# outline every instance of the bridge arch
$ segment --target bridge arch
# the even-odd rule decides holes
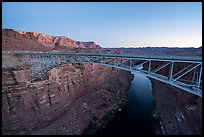
[[[36,77],[37,76],[37,78],[39,74],[40,76],[38,77],[41,77],[45,75],[45,73],[49,71],[62,65],[69,64],[79,64],[83,65],[86,64],[97,65],[109,67],[115,68],[131,72],[132,73],[136,72],[137,71],[133,71],[129,69],[123,67],[119,67],[114,65],[106,64],[94,62],[65,62],[63,63],[64,62],[61,63],[56,65],[52,65],[48,67],[44,70],[42,70],[37,73],[36,74],[34,77]],[[36,78],[32,78],[34,79]]]

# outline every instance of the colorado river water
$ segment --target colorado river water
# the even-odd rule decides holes
[[[152,119],[153,109],[154,111],[153,101],[152,90],[151,81],[144,75],[138,72],[134,74],[134,78],[128,92],[128,102],[126,106],[119,112],[118,112],[114,118],[106,127],[103,131],[98,134],[108,135],[135,134],[148,135],[155,134],[155,132],[159,132],[159,125]]]

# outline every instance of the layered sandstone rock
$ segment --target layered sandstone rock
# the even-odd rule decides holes
[[[92,48],[101,48],[98,44],[97,46],[95,42],[83,42],[77,41],[76,44],[80,46],[79,47]]]
[[[3,29],[2,32],[2,49],[5,50],[34,50],[45,51],[62,49],[66,49],[85,48],[102,48],[94,42],[85,42],[75,41],[67,37],[63,36],[51,36],[43,33],[33,32],[26,32],[18,30],[7,29]]]
[[[26,50],[43,51],[51,51],[52,49],[48,47],[46,47],[41,44],[37,42],[35,36],[31,34],[21,34],[11,29],[6,29],[2,31],[2,50]]]
[[[46,75],[44,81],[37,81],[33,83],[30,83],[30,76],[29,78],[30,71],[28,67],[21,68],[3,69],[2,72],[3,75],[2,80],[2,133],[5,134],[76,134],[82,134],[89,125],[90,122],[95,123],[99,127],[103,126],[106,122],[101,119],[108,113],[114,113],[122,105],[127,101],[127,92],[131,82],[132,78],[130,73],[125,71],[114,69],[109,67],[105,67],[94,65],[63,65],[49,71]]]

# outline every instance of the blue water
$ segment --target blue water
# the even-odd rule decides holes
[[[123,108],[122,107],[122,111],[118,112],[112,121],[110,121],[106,127],[100,134],[105,135],[123,135],[132,134],[139,135],[137,134],[144,135],[149,135],[154,134],[155,130],[158,130],[158,126],[156,122],[152,119],[152,114],[154,109],[153,105],[153,101],[152,90],[151,82],[147,77],[142,74],[138,72],[134,74],[134,78],[132,82],[132,84],[128,92],[128,101],[127,105]]]

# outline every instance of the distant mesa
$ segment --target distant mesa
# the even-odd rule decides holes
[[[89,42],[76,41],[64,36],[51,36],[43,33],[33,32],[27,32],[19,30],[7,29],[3,29],[2,32],[2,50],[26,50],[46,51],[59,50],[76,49],[80,49],[78,48],[85,49],[89,49],[93,48],[95,49],[102,48],[94,42],[91,41]]]
[[[76,44],[80,46],[80,47],[91,48],[101,48],[98,44],[97,46],[95,42],[84,42],[76,41]]]

